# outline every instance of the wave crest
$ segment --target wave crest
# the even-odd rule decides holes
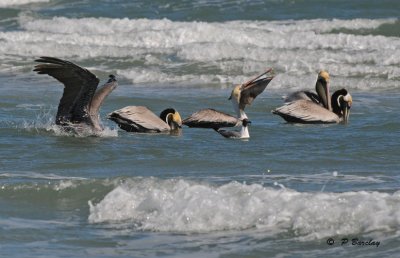
[[[279,189],[264,187],[258,184],[247,185],[236,182],[228,183],[220,186],[216,186],[182,180],[168,180],[144,179],[130,181],[117,187],[105,196],[103,200],[95,205],[89,202],[90,208],[89,223],[127,223],[133,225],[139,230],[185,232],[205,232],[225,230],[242,230],[255,228],[260,230],[277,233],[290,232],[301,238],[308,239],[320,239],[335,235],[364,234],[379,231],[397,231],[400,225],[400,192],[392,194],[376,192],[312,193],[303,193],[288,189]]]

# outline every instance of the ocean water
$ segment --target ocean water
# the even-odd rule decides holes
[[[0,257],[176,257],[377,257],[397,257],[400,252],[400,24],[399,16],[400,2],[395,0],[323,1],[273,0],[136,1],[112,0],[95,1],[39,0],[0,0]],[[228,98],[233,85],[243,82],[270,67],[274,69],[276,77],[246,111],[252,122],[249,140],[228,140],[211,130],[184,128],[181,135],[130,134],[120,130],[105,117],[110,112],[128,105],[144,105],[157,113],[167,107],[175,107],[184,118],[204,107],[234,113]],[[32,71],[35,59],[44,55],[67,59],[89,69],[104,82],[111,73],[118,77],[119,86],[106,100],[100,112],[105,131],[98,137],[73,136],[61,131],[53,122],[63,86],[50,76],[37,75]],[[354,98],[348,125],[291,125],[269,112],[283,103],[282,96],[296,90],[314,88],[317,72],[323,68],[331,73],[331,89],[347,88]]]

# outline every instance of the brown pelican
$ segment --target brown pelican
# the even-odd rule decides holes
[[[257,96],[262,93],[274,77],[272,67],[265,72],[246,82],[238,85],[234,87],[229,98],[232,102],[232,104],[238,118],[243,119],[248,118],[244,111],[245,107],[248,105],[250,105]]]
[[[273,78],[273,69],[268,69],[267,71],[244,83],[234,87],[229,98],[232,101],[233,107],[236,113],[237,117],[212,109],[203,109],[194,113],[189,117],[183,120],[183,124],[190,127],[218,129],[224,127],[232,127],[241,125],[243,119],[248,119],[248,118],[244,111],[245,107],[253,102],[256,97],[263,92],[269,83]]]
[[[337,123],[342,122],[347,123],[349,118],[350,110],[352,103],[352,98],[346,89],[340,89],[342,90],[335,91],[331,98],[332,107],[332,111],[324,107],[313,101],[305,99],[301,99],[286,103],[285,105],[276,109],[271,112],[280,116],[288,122],[295,123]]]
[[[308,100],[323,106],[324,107],[329,110],[332,110],[329,90],[330,82],[330,77],[328,72],[324,71],[320,71],[318,75],[318,78],[315,86],[316,92],[316,93],[309,91],[298,91],[291,94],[287,97],[285,98],[285,102],[290,102],[298,100]]]
[[[108,80],[101,88],[97,89],[99,83],[99,79],[89,71],[71,62],[52,57],[40,57],[36,62],[43,63],[35,65],[34,70],[39,74],[46,74],[53,77],[64,84],[63,96],[60,100],[56,117],[56,124],[61,126],[68,131],[78,132],[90,130],[95,133],[103,130],[99,117],[99,109],[105,99],[117,86],[117,82],[114,75],[110,75]]]
[[[252,122],[247,119],[243,119],[241,122],[242,126],[240,131],[231,131],[220,129],[213,129],[216,131],[220,134],[226,138],[242,139],[246,139],[250,138],[248,127],[251,123]]]
[[[203,109],[194,113],[189,117],[183,120],[183,124],[190,127],[205,128],[209,128],[218,129],[224,127],[232,127],[241,125],[241,120],[235,117],[225,113],[212,109]]]
[[[121,109],[114,111],[108,115],[108,118],[118,124],[119,127],[124,130],[130,132],[153,133],[157,133],[178,130],[181,128],[182,123],[180,115],[175,109],[171,108],[166,109],[162,111],[159,117],[156,115],[146,107],[142,106],[128,106]]]

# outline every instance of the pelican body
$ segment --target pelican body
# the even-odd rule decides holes
[[[240,131],[235,131],[219,129],[213,129],[216,131],[220,134],[226,138],[239,139],[246,139],[250,138],[248,127],[251,123],[252,122],[247,119],[243,119],[241,124],[242,124]]]
[[[40,74],[46,74],[56,79],[64,85],[64,91],[59,103],[56,118],[56,124],[61,126],[66,130],[78,133],[89,130],[95,133],[103,130],[99,116],[99,109],[105,99],[118,85],[114,75],[110,75],[108,80],[101,88],[97,89],[100,80],[92,73],[86,69],[79,66],[71,62],[52,57],[41,57],[34,61],[41,63],[34,66],[34,71]]]
[[[172,108],[168,108],[161,112],[160,116],[156,115],[146,107],[142,106],[128,106],[121,109],[114,111],[108,115],[108,118],[118,124],[120,128],[128,132],[151,133],[158,133],[171,131],[180,129],[182,125],[180,114],[176,110]]]
[[[218,111],[214,109],[203,109],[196,112],[191,115],[191,116],[187,118],[182,121],[183,124],[189,127],[203,128],[207,128],[218,129],[224,127],[232,127],[240,125],[241,121],[237,118],[223,112]]]
[[[248,122],[248,118],[244,111],[245,107],[251,104],[258,95],[262,93],[273,78],[274,78],[272,69],[268,69],[267,71],[244,83],[234,87],[229,98],[232,102],[236,117],[214,109],[209,108],[207,109],[203,109],[194,113],[189,117],[183,120],[183,124],[190,127],[203,128],[210,128],[219,131],[220,128],[227,127],[233,127],[242,125],[245,118]]]
[[[334,92],[330,98],[329,93],[329,74],[324,71],[320,71],[316,85],[317,94],[306,92],[297,92],[291,95],[286,99],[287,103],[283,106],[275,109],[271,113],[281,116],[286,121],[292,123],[338,123],[342,122],[347,123],[349,118],[350,110],[352,103],[352,98],[346,89],[341,89]]]

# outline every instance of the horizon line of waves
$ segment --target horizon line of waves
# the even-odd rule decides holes
[[[171,232],[195,232],[202,233],[216,231],[256,229],[270,232],[281,233],[289,232],[300,239],[305,240],[318,239],[338,235],[386,233],[397,234],[400,223],[400,192],[390,193],[360,191],[356,192],[330,193],[324,192],[299,192],[289,189],[271,188],[256,184],[249,185],[233,182],[217,186],[187,181],[182,179],[163,180],[151,179],[132,180],[116,187],[110,192],[97,205],[89,200],[90,214],[88,218],[90,223],[105,223],[116,226],[125,225],[136,230]]]

